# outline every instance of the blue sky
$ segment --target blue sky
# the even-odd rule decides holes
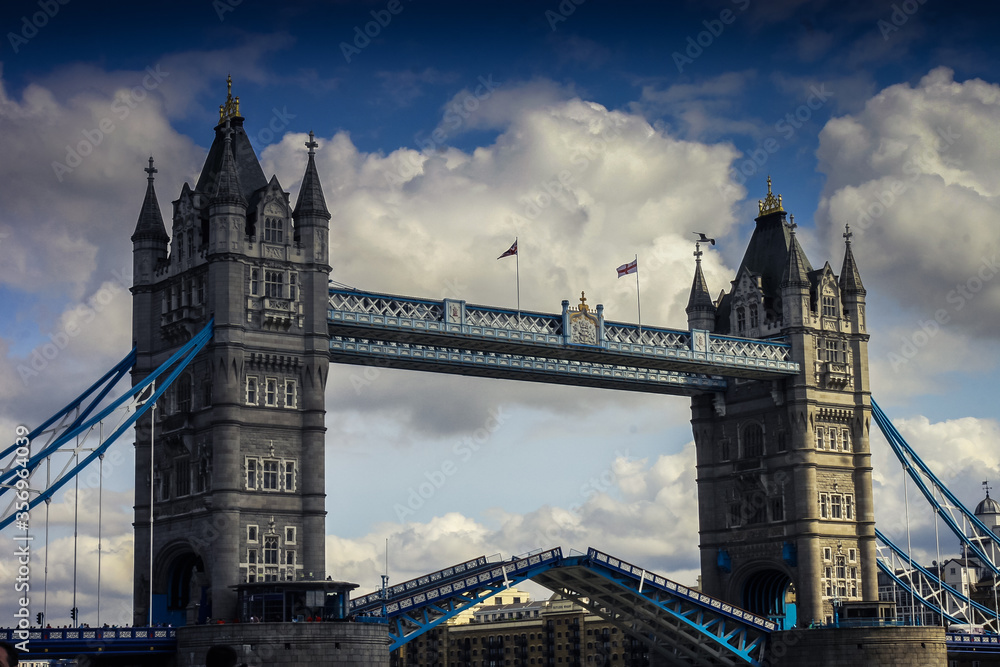
[[[258,2],[96,3],[14,0],[0,8],[0,296],[7,315],[0,323],[0,427],[38,423],[124,355],[130,341],[130,235],[143,197],[147,155],[156,156],[158,197],[165,217],[184,180],[194,183],[211,140],[228,73],[264,170],[294,196],[303,170],[305,133],[316,132],[320,173],[332,212],[334,280],[377,291],[513,306],[513,266],[494,260],[518,235],[521,251],[521,297],[524,308],[551,312],[583,290],[615,320],[635,320],[634,282],[615,280],[614,267],[639,254],[644,321],[680,328],[691,278],[693,229],[719,238],[704,260],[712,292],[727,288],[749,237],[768,173],[801,228],[799,236],[813,264],[841,268],[844,222],[855,228],[854,249],[870,301],[872,391],[909,437],[977,502],[979,481],[997,476],[996,370],[1000,280],[982,279],[996,260],[998,199],[995,154],[1000,141],[1000,71],[993,5],[967,2],[960,10],[935,0],[881,3],[724,1],[711,3],[561,2]],[[516,553],[557,543],[580,549],[590,544],[692,582],[697,564],[693,456],[685,399],[391,372],[359,385],[356,367],[334,370],[328,389],[328,561],[334,576],[375,586],[385,537],[398,555],[395,580],[482,553]],[[455,446],[498,413],[505,419],[486,445],[417,510],[401,517],[395,506],[454,454]],[[110,525],[121,599],[130,586],[130,446],[110,477]],[[901,478],[873,437],[879,512],[893,513],[901,506]],[[98,315],[34,376],[20,371],[52,336],[89,314]],[[538,207],[545,188],[565,168],[573,181],[554,201]],[[86,140],[94,149],[69,171],[53,167]],[[115,127],[95,135],[103,119]]]

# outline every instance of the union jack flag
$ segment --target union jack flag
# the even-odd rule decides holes
[[[517,238],[514,242],[509,249],[502,254],[496,259],[499,259],[513,255],[517,255],[518,250],[517,245]]]

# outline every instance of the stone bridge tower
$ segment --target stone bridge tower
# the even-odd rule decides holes
[[[787,222],[780,195],[772,195],[769,177],[767,198],[760,202],[756,226],[730,291],[712,300],[698,261],[687,312],[691,328],[744,337],[786,340],[802,372],[794,378],[768,382],[734,379],[725,393],[692,398],[692,423],[696,447],[703,591],[764,615],[781,616],[790,612],[793,600],[799,624],[827,620],[841,601],[877,599],[876,560],[869,439],[870,401],[864,288],[852,253],[849,227],[842,270],[836,276],[828,263],[814,270],[796,238],[794,220]]]
[[[199,180],[193,190],[186,182],[173,206],[172,233],[168,239],[154,191],[152,157],[145,198],[134,234],[133,336],[138,355],[132,383],[139,382],[214,317],[214,337],[157,403],[153,420],[140,421],[136,429],[135,560],[135,623],[144,624],[149,615],[150,557],[150,484],[153,488],[152,557],[152,620],[180,625],[208,618],[231,619],[236,614],[234,585],[246,581],[325,579],[324,389],[329,364],[327,324],[329,215],[314,161],[315,143],[310,135],[305,173],[294,210],[276,177],[266,180],[244,128],[238,100],[229,93]],[[154,456],[150,467],[151,436]]]

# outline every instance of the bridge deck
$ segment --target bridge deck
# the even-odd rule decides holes
[[[791,349],[785,342],[717,336],[705,331],[688,331],[604,321],[601,306],[595,312],[570,309],[565,301],[561,315],[476,306],[450,299],[439,301],[331,288],[328,315],[331,360],[342,363],[388,365],[392,367],[472,375],[688,395],[704,391],[725,390],[725,378],[774,379],[798,374],[800,366],[791,360]],[[571,319],[585,315],[594,327],[593,338],[582,339],[572,332]]]

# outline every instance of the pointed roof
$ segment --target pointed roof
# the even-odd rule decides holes
[[[796,226],[793,219],[789,227],[790,237],[786,266],[782,276],[781,286],[787,286],[809,287],[811,283],[809,278],[812,268],[794,233]]]
[[[320,215],[328,220],[332,217],[327,207],[322,187],[314,161],[315,149],[318,145],[314,138],[314,133],[309,131],[309,140],[305,145],[308,149],[308,161],[294,210],[293,215],[298,218],[303,215]]]
[[[846,244],[846,249],[843,266],[840,274],[839,285],[842,292],[858,293],[864,295],[866,291],[863,286],[857,266],[854,259],[851,245],[851,238],[853,235],[848,222],[845,226],[845,233],[843,234]]]
[[[231,77],[227,81],[229,88],[226,104],[220,105],[220,122],[215,128],[215,137],[195,188],[197,192],[211,196],[216,192],[224,155],[225,138],[229,136],[232,144],[231,151],[236,171],[241,185],[243,198],[249,202],[253,193],[267,185],[267,181],[243,125],[245,119],[239,115],[239,97],[233,98],[231,94]]]
[[[131,237],[132,243],[141,240],[155,240],[165,242],[169,241],[155,193],[153,176],[158,170],[153,167],[153,156],[149,157],[149,166],[143,170],[147,172],[147,187],[144,199],[133,235]]]
[[[688,303],[686,310],[688,314],[697,310],[709,310],[714,313],[715,311],[715,305],[712,299],[705,280],[701,266],[701,257],[703,253],[700,249],[700,244],[696,243],[696,250],[694,254],[696,258],[696,268]]]
[[[211,199],[212,203],[242,204],[246,208],[247,200],[240,189],[240,183],[231,147],[231,139],[228,133],[225,139],[221,165],[217,180],[216,190]]]

